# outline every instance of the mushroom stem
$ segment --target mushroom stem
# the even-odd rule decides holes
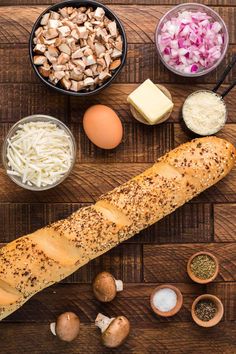
[[[116,288],[117,292],[119,292],[123,291],[123,281],[121,280],[115,280]]]
[[[110,324],[114,319],[115,318],[110,318],[100,313],[99,313],[96,318],[95,321],[95,325],[99,328],[100,328],[102,333],[106,331],[106,330]]]
[[[52,323],[50,323],[50,329],[53,335],[56,336],[56,328],[55,330],[56,326],[56,323],[54,322]]]

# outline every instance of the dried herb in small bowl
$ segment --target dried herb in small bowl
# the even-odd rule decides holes
[[[214,302],[210,300],[200,300],[196,305],[195,309],[195,313],[198,318],[203,321],[209,321],[214,318],[217,312],[217,308]]]
[[[208,255],[204,254],[200,254],[193,258],[193,259],[190,266],[191,270],[196,277],[202,279],[208,279],[212,277],[215,274],[216,270],[216,264],[214,260]]]

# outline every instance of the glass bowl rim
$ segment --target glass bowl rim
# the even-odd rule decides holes
[[[37,192],[48,190],[53,188],[57,186],[63,182],[70,174],[74,167],[76,160],[77,145],[74,136],[68,126],[63,122],[57,118],[48,115],[42,114],[33,114],[35,115],[30,115],[23,118],[18,121],[12,126],[11,126],[6,135],[3,142],[2,147],[2,161],[6,175],[16,184],[24,189]],[[72,161],[71,165],[68,171],[55,183],[51,185],[48,185],[44,187],[38,187],[34,185],[30,186],[21,182],[19,179],[14,176],[7,173],[7,169],[8,169],[6,152],[8,144],[7,141],[12,135],[15,131],[19,125],[23,124],[27,122],[36,121],[40,121],[40,118],[44,119],[44,121],[51,122],[55,123],[69,135],[71,139],[72,143],[73,152]]]
[[[156,27],[155,34],[155,42],[157,51],[162,63],[164,64],[164,66],[172,72],[180,76],[185,77],[199,77],[205,75],[209,73],[218,67],[224,58],[228,49],[229,43],[229,35],[227,27],[224,20],[222,18],[217,12],[210,7],[200,3],[184,3],[176,6],[172,8],[163,15],[160,20]],[[187,74],[189,73],[184,73],[175,69],[164,60],[163,55],[160,50],[160,48],[158,42],[158,35],[160,31],[160,28],[163,23],[164,19],[173,12],[178,11],[178,9],[184,8],[185,7],[193,7],[197,8],[206,10],[207,11],[216,17],[222,23],[223,27],[223,32],[225,36],[226,43],[219,59],[210,67],[197,73]]]

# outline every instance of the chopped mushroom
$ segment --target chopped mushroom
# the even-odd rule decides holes
[[[48,29],[45,33],[45,38],[48,39],[52,39],[57,37],[58,36],[58,32],[57,29],[51,28],[52,29]]]
[[[48,21],[47,27],[48,25],[48,28],[52,28],[56,29],[60,26],[61,22],[59,20],[51,19]]]
[[[63,64],[67,63],[70,59],[70,56],[69,55],[65,53],[61,53],[59,57],[58,58],[57,63],[59,64]]]
[[[115,48],[114,49],[112,53],[111,56],[113,59],[120,57],[122,54],[122,52]]]
[[[129,321],[126,317],[122,316],[119,316],[115,318],[110,318],[100,313],[99,313],[95,321],[95,325],[99,328],[101,329],[102,337],[101,337],[103,345],[109,348],[115,348],[119,346],[124,343],[124,342],[128,336],[130,331],[130,325]]]
[[[57,48],[54,46],[52,45],[48,47],[48,51],[51,56],[54,57],[58,57],[59,56],[59,52]]]
[[[48,59],[44,56],[34,56],[34,64],[37,65],[43,65],[47,60]]]
[[[39,44],[35,44],[37,45],[35,46],[33,51],[38,54],[43,54],[46,50],[46,46],[43,44],[37,43]]]
[[[65,37],[69,35],[71,30],[70,31],[70,27],[68,26],[61,26],[63,27],[59,27],[58,30],[58,31],[62,37]]]
[[[70,80],[69,80],[64,77],[61,81],[60,81],[63,87],[67,90],[69,90],[71,86],[71,84],[72,84]]]
[[[80,330],[80,321],[78,316],[72,312],[66,312],[62,314],[57,318],[56,323],[55,322],[50,324],[50,329],[53,334],[63,341],[70,342],[77,338]]]
[[[100,21],[102,20],[105,15],[105,10],[104,12],[103,8],[99,7],[98,6],[94,13],[94,18]]]
[[[69,46],[67,44],[63,43],[58,47],[60,51],[68,55],[72,54],[71,53],[71,50]]]
[[[118,33],[117,30],[117,26],[115,21],[113,21],[109,23],[108,26],[107,26],[112,37],[117,37]]]
[[[79,38],[86,38],[84,39],[88,38],[88,36],[89,32],[85,26],[79,26],[78,29]]]
[[[110,66],[110,70],[114,70],[118,68],[121,64],[121,60],[120,59],[116,59],[118,60],[113,61]]]
[[[84,87],[85,86],[83,81],[77,81],[71,80],[71,84],[72,84],[70,89],[73,91],[77,92],[83,89]]]
[[[48,67],[41,66],[40,65],[39,70],[40,74],[44,77],[47,77],[48,78],[50,74],[51,69],[49,65]]]
[[[101,7],[94,8],[82,6],[78,8],[70,7],[65,7],[58,10],[49,12],[43,15],[41,19],[40,26],[35,32],[35,37],[33,40],[34,46],[33,50],[35,54],[33,59],[41,75],[48,78],[54,84],[60,83],[62,87],[68,90],[77,91],[83,90],[87,91],[92,90],[110,78],[114,72],[121,64],[120,58],[122,55],[123,41],[121,36],[117,27],[116,21],[112,21],[106,17],[105,10]]]
[[[123,282],[120,280],[116,280],[113,276],[113,275],[108,272],[103,271],[105,272],[98,273],[94,280],[92,285],[94,294],[97,299],[102,302],[109,302],[113,300],[118,292],[123,291]],[[100,79],[100,74],[99,77]]]
[[[73,53],[72,54],[72,59],[76,59],[84,57],[83,56],[83,52],[80,48],[78,49]]]
[[[44,26],[45,24],[46,26],[50,17],[50,13],[45,13],[47,14],[44,14],[40,22],[40,24]]]

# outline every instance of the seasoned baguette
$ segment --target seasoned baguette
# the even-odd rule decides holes
[[[158,160],[151,168],[110,192],[104,195],[93,205],[80,209],[67,218],[14,241],[3,247],[0,251],[0,319],[4,318],[17,309],[33,295],[48,286],[66,277],[88,262],[167,215],[224,177],[232,168],[235,162],[235,147],[225,140],[214,137],[204,137],[182,145],[168,153]]]

